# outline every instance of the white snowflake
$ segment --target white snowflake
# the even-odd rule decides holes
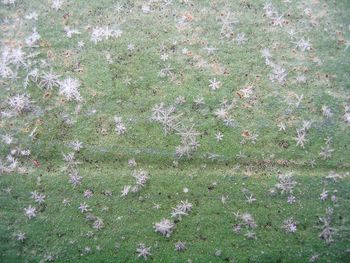
[[[28,206],[30,207],[24,208],[25,212],[25,216],[26,216],[30,219],[36,217],[37,213],[36,208],[31,206],[32,205]]]
[[[139,257],[144,257],[142,258],[146,259],[153,254],[150,253],[150,251],[151,247],[147,247],[145,244],[141,243],[136,249],[137,255]]]
[[[82,202],[78,208],[81,212],[82,213],[90,211],[88,210],[89,206],[84,202],[83,204]]]
[[[309,41],[310,40],[304,40],[306,39],[302,38],[296,43],[296,47],[300,49],[302,52],[309,51],[310,51],[312,46],[311,45]]]
[[[295,233],[297,230],[297,223],[291,218],[289,219],[288,219],[283,222],[282,228],[282,230],[283,228],[286,233]]]
[[[16,234],[16,240],[23,242],[24,242],[26,238],[26,234],[24,232],[20,232]]]
[[[118,135],[122,135],[122,134],[126,133],[127,129],[123,122],[121,117],[116,116],[114,117],[115,125],[115,131],[116,131]]]
[[[34,47],[35,45],[41,38],[40,34],[36,31],[36,28],[33,28],[33,30],[32,34],[25,39],[25,42],[28,47]]]
[[[2,135],[2,140],[5,144],[10,145],[10,144],[14,143],[14,139],[12,135],[6,134],[4,135]]]
[[[9,98],[8,100],[8,104],[11,109],[16,113],[14,114],[19,114],[29,110],[31,106],[31,102],[29,96],[25,94],[18,94],[14,96]]]
[[[59,82],[58,77],[59,79],[60,75],[58,75],[52,72],[52,70],[49,72],[44,72],[42,76],[41,77],[41,81],[39,82],[39,86],[44,89],[48,89],[49,90],[53,88],[53,87],[57,87],[59,86]]]
[[[77,34],[81,34],[81,32],[76,29],[72,29],[68,26],[66,26],[65,25],[64,30],[68,38],[72,38],[73,35]]]
[[[80,102],[81,100],[82,102],[82,98],[79,91],[79,88],[81,85],[79,81],[79,80],[69,77],[59,82],[59,94],[64,96],[66,97],[68,101],[72,101],[72,100]]]
[[[58,12],[59,8],[60,10],[63,4],[63,0],[52,0],[51,8],[55,10],[56,12],[57,10]]]
[[[208,81],[210,81],[209,87],[210,89],[215,91],[216,90],[220,88],[221,86],[221,82],[216,80],[216,78],[213,79]]]
[[[171,234],[175,225],[174,224],[174,223],[167,219],[164,219],[159,222],[154,224],[154,228],[156,232],[158,232],[163,235],[167,237],[169,237]]]
[[[328,197],[328,191],[327,190],[323,190],[321,194],[320,195],[320,200],[325,201]]]
[[[83,143],[77,140],[76,141],[72,141],[70,144],[70,148],[71,146],[73,150],[76,151],[81,151],[79,150],[83,148]]]
[[[121,192],[121,197],[123,197],[127,196],[130,191],[131,187],[130,185],[126,185],[128,186],[124,186]]]
[[[240,33],[236,35],[235,41],[236,41],[238,45],[242,45],[246,43],[247,39],[245,33]]]
[[[220,131],[216,133],[215,136],[216,141],[219,142],[223,140],[224,135],[223,135]]]

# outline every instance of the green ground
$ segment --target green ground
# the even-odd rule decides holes
[[[314,262],[350,262],[349,232],[350,182],[349,178],[350,156],[349,123],[346,119],[350,96],[350,2],[346,0],[328,1],[270,1],[277,12],[284,15],[282,26],[274,25],[263,9],[266,2],[258,0],[216,1],[151,1],[65,1],[60,10],[53,11],[51,1],[17,0],[14,6],[0,3],[0,34],[2,49],[22,46],[27,55],[38,51],[28,69],[39,68],[40,74],[52,70],[63,78],[72,77],[80,81],[81,102],[68,101],[58,93],[58,87],[46,91],[38,87],[39,81],[31,80],[27,88],[23,88],[23,82],[29,70],[23,67],[10,66],[19,74],[12,78],[0,78],[0,136],[12,134],[16,143],[0,144],[0,262],[36,262],[54,260],[58,262],[139,262],[145,260],[137,257],[136,248],[141,242],[151,247],[151,255],[146,261],[162,262]],[[184,127],[194,127],[200,145],[190,158],[177,158],[175,148],[181,144],[181,137],[174,130],[165,135],[161,124],[151,120],[152,109],[161,103],[167,106],[175,105],[177,114],[182,114],[179,120]],[[153,224],[165,218],[170,218],[172,209],[184,199],[193,204],[192,211],[178,222],[170,238],[154,232]],[[74,155],[80,163],[74,169],[83,177],[81,185],[71,186],[62,155],[72,151],[68,144],[76,140],[82,141],[84,147]],[[246,239],[246,228],[236,235],[232,229],[237,211],[250,213],[256,221],[256,239]],[[22,93],[29,94],[34,106],[28,111],[8,118],[3,112],[10,110],[7,98]],[[270,190],[278,183],[278,175],[292,173],[297,184],[292,191],[297,201],[292,204],[287,203],[288,194],[271,194]],[[139,192],[120,197],[123,186],[133,184],[132,169],[149,171],[149,181]],[[288,74],[283,84],[270,82],[271,67],[266,64],[261,52],[265,47],[270,50],[273,62],[285,68]],[[319,219],[325,216],[328,207],[333,208],[332,225],[337,231],[329,245],[319,237],[322,225]],[[122,29],[122,36],[94,43],[90,39],[93,28],[108,26],[113,29]],[[30,150],[32,155],[18,158],[19,166],[9,172],[2,168],[2,163],[7,166],[6,157],[16,147]],[[78,208],[84,201],[88,204],[93,215],[103,219],[104,226],[100,231],[92,228],[92,224]],[[296,130],[303,126],[303,121],[312,121],[304,148],[296,145]],[[234,123],[232,128],[214,116],[215,112],[225,104]],[[37,47],[27,48],[23,40],[32,33],[34,26],[41,37]],[[298,223],[296,233],[285,233],[281,226],[290,217]],[[128,131],[119,136],[115,130],[114,116],[121,116]],[[33,190],[46,195],[45,202],[39,205],[30,197]],[[312,48],[304,52],[295,45],[302,38],[310,41]],[[37,207],[37,217],[30,219],[23,212],[29,205]],[[182,252],[174,251],[176,241],[185,241],[187,249]],[[79,30],[80,34],[67,38],[64,26]],[[219,89],[211,90],[208,84],[215,78],[222,83]],[[244,98],[241,90],[250,85],[254,88],[250,97]],[[334,151],[326,159],[320,153],[327,145]],[[171,75],[162,78],[159,73],[169,65],[171,69]],[[257,200],[250,204],[245,197],[246,188]],[[39,16],[37,21],[24,18],[34,10]],[[330,107],[333,116],[324,117],[322,106]],[[18,232],[24,232],[27,238],[22,242],[15,239]],[[326,178],[332,170],[340,177],[335,181]],[[326,201],[320,201],[320,195],[325,189],[330,194]],[[136,168],[128,167],[128,161],[133,158],[138,162]],[[237,39],[242,32],[247,40],[239,46]],[[85,198],[84,193],[89,188],[95,194],[90,198]],[[216,141],[215,136],[220,131],[224,136],[222,141]],[[205,104],[199,105],[195,102],[198,97],[203,97]],[[212,55],[207,52],[206,47],[218,48]],[[278,123],[285,123],[286,131],[279,131]],[[306,76],[306,82],[296,80],[298,76]],[[142,5],[150,7],[150,12],[142,11]],[[222,21],[230,21],[228,28],[224,28]],[[63,199],[70,200],[70,205],[63,206]],[[80,41],[85,43],[84,48],[77,48]],[[41,66],[42,59],[51,66]],[[160,58],[165,54],[169,56],[167,61]],[[127,49],[130,44],[135,45],[133,50]],[[186,100],[179,104],[179,96]],[[219,35],[222,30],[229,36]],[[331,143],[324,142],[330,136]]]

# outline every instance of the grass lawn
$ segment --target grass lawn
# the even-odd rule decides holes
[[[284,0],[197,1],[193,0],[85,0],[0,0],[0,262],[341,262],[350,262],[350,131],[350,2],[346,0]]]

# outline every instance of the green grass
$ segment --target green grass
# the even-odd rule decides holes
[[[318,223],[318,216],[323,216],[327,207],[331,205],[331,201],[322,202],[318,199],[320,191],[325,187],[331,192],[337,190],[338,201],[335,207],[334,226],[340,226],[347,223],[349,201],[349,180],[336,183],[329,183],[323,179],[326,171],[317,169],[311,170],[293,170],[298,185],[295,190],[296,203],[291,205],[286,204],[287,195],[272,196],[267,193],[277,182],[276,169],[258,169],[249,176],[244,175],[243,169],[236,172],[226,167],[211,165],[205,169],[190,165],[174,169],[166,168],[160,169],[153,166],[144,166],[151,174],[150,184],[137,194],[132,194],[124,198],[119,197],[119,192],[123,185],[132,183],[131,170],[123,165],[100,163],[83,166],[80,170],[84,178],[83,185],[75,189],[67,185],[67,176],[57,171],[47,172],[43,168],[30,174],[16,175],[17,181],[13,194],[1,196],[3,225],[2,234],[4,239],[2,257],[10,262],[21,256],[35,262],[44,252],[49,251],[58,256],[58,261],[79,262],[88,262],[135,261],[135,248],[141,241],[151,246],[153,257],[156,262],[183,262],[188,259],[198,262],[216,262],[235,259],[239,261],[268,262],[305,262],[307,258],[316,253],[321,253],[322,257],[333,262],[346,262],[347,236],[339,235],[336,243],[328,245],[318,238],[318,231],[315,227]],[[171,209],[186,198],[194,205],[192,213],[177,223],[176,229],[170,238],[163,237],[153,231],[153,223],[170,216]],[[242,235],[233,234],[232,227],[235,222],[233,212],[250,212],[254,217],[258,225],[256,232],[258,240],[246,240]],[[18,215],[23,213],[22,208],[29,206],[28,193],[33,189],[39,189],[48,196],[37,219],[30,220]],[[96,232],[93,238],[84,237],[92,228],[78,209],[79,204],[85,201],[92,208],[93,214],[104,219],[105,229]],[[281,228],[282,222],[290,217],[297,219],[298,229],[297,234],[286,234]],[[10,238],[11,232],[25,231],[29,239],[22,244]],[[248,188],[255,195],[257,202],[250,204],[246,203],[242,188]],[[182,253],[174,252],[174,243],[179,240],[186,241],[188,249]],[[90,199],[83,199],[83,190],[88,188],[93,189],[95,195]],[[12,177],[2,177],[2,187],[12,186]],[[83,250],[85,246],[91,246],[93,253],[81,256],[79,251]],[[72,201],[69,207],[62,206],[63,197]],[[113,196],[107,197],[102,193],[107,190],[113,191]],[[216,249],[222,250],[222,256],[217,258],[214,254]],[[227,196],[227,201],[224,205],[221,201],[221,196]],[[157,210],[153,208],[154,204],[160,204],[161,208]],[[97,245],[103,249],[99,252],[94,249]],[[105,206],[109,207],[109,211],[100,211]],[[118,252],[114,247],[117,242],[120,246]],[[184,187],[189,189],[188,193],[183,192]]]
[[[0,135],[13,134],[19,147],[31,149],[31,157],[20,159],[20,171],[0,174],[0,189],[12,188],[11,194],[0,191],[0,262],[39,262],[52,253],[58,262],[138,262],[136,248],[139,242],[151,246],[152,262],[222,262],[307,262],[312,255],[319,254],[319,262],[349,262],[349,227],[350,183],[348,175],[333,184],[325,179],[331,170],[346,176],[350,166],[350,146],[349,125],[343,121],[344,107],[349,104],[349,80],[350,50],[337,41],[341,38],[350,39],[349,17],[350,5],[347,0],[294,1],[289,4],[276,0],[270,1],[287,22],[281,27],[274,27],[264,14],[263,7],[266,1],[192,1],[188,4],[174,0],[172,5],[159,7],[155,0],[150,14],[143,13],[141,7],[146,1],[68,1],[58,13],[51,9],[49,1],[18,1],[14,7],[0,4],[0,36],[2,45],[21,46],[34,25],[42,36],[37,49],[22,48],[27,52],[41,51],[34,61],[49,60],[53,70],[64,77],[70,76],[81,80],[82,103],[63,101],[56,88],[45,94],[33,81],[25,91],[21,84],[27,72],[19,70],[17,80],[0,79],[0,110],[8,110],[7,98],[18,93],[29,93],[34,105],[41,109],[41,114],[26,113],[12,118],[0,118]],[[152,109],[156,104],[174,105],[178,96],[185,97],[186,103],[176,106],[182,122],[200,132],[200,146],[190,159],[176,159],[174,148],[182,142],[180,136],[174,133],[165,136],[161,125],[151,120]],[[170,218],[172,208],[185,199],[193,204],[193,211],[177,223],[174,233],[167,239],[154,231],[153,224],[164,218]],[[70,152],[68,145],[73,140],[83,141],[84,147],[77,155],[79,173],[83,176],[82,186],[71,187],[67,173],[63,171],[62,153]],[[150,181],[139,193],[120,198],[122,187],[133,183],[132,170],[126,164],[131,157],[137,159],[137,168],[150,172]],[[298,183],[293,192],[297,199],[296,204],[287,204],[287,195],[270,195],[269,190],[277,184],[277,174],[291,172]],[[236,211],[251,213],[256,221],[256,241],[244,238],[245,229],[239,236],[232,232]],[[334,207],[334,227],[339,229],[334,242],[328,245],[320,239],[319,218],[325,215],[327,207]],[[288,72],[286,85],[272,84],[268,77],[271,71],[261,54],[262,48],[269,48],[274,62],[283,66]],[[220,37],[220,19],[230,11],[236,19],[233,34],[245,33],[248,42],[240,46],[234,40]],[[95,44],[89,40],[92,28],[105,25],[118,26],[123,30],[122,36]],[[214,113],[225,99],[233,103],[232,114],[237,126],[228,127],[214,117]],[[92,208],[93,215],[103,218],[106,227],[99,231],[94,230],[77,207],[84,201]],[[46,203],[37,206],[39,212],[36,218],[29,220],[24,215],[24,208],[34,204],[29,193],[35,190],[46,194]],[[304,149],[295,145],[296,130],[302,126],[303,119],[313,121]],[[325,161],[319,154],[328,136],[332,137],[333,156]],[[283,221],[292,217],[298,222],[298,231],[287,235],[281,228]],[[118,136],[115,131],[113,118],[117,115],[123,117],[128,133]],[[295,49],[295,42],[303,37],[310,40],[312,51],[305,52]],[[242,99],[236,92],[249,85],[255,87],[252,99]],[[258,135],[256,143],[241,143],[244,130]],[[325,189],[338,197],[337,202],[319,200],[319,195]],[[173,78],[159,78],[159,71],[167,65],[172,66]],[[247,204],[243,191],[246,187],[258,199],[254,204]],[[66,24],[82,33],[67,39],[63,29]],[[214,92],[208,88],[209,80],[214,78],[222,82],[222,87]],[[14,145],[1,144],[0,159],[4,160]],[[181,253],[174,251],[174,243],[180,240],[186,242],[187,250]],[[183,27],[176,24],[184,13],[194,18]],[[39,21],[24,20],[24,15],[32,11],[38,12]],[[327,119],[321,114],[324,104],[332,109],[333,117]],[[296,96],[304,95],[300,107],[288,106],[288,101],[296,102]],[[19,231],[26,232],[27,239],[22,243],[14,238]],[[295,79],[300,73],[308,77],[305,84],[296,83]],[[196,108],[194,101],[199,96],[204,97],[205,105]],[[83,197],[85,189],[93,189],[94,195],[90,200]],[[207,55],[206,46],[219,48],[214,55]],[[222,142],[215,142],[215,134],[219,131],[225,135]],[[287,130],[281,133],[277,126],[280,121],[287,125]],[[63,121],[66,115],[75,123],[70,127]],[[169,53],[169,60],[164,62],[159,58],[162,53]],[[302,13],[306,7],[312,10],[311,18]],[[85,46],[81,51],[77,47],[78,41],[85,41]],[[288,33],[293,28],[297,38],[292,40]],[[66,208],[62,203],[64,197],[72,202]],[[118,13],[115,8],[120,2],[124,10]],[[219,155],[214,161],[208,159],[208,154]],[[130,43],[135,44],[135,51],[126,49]],[[33,139],[28,136],[34,128],[37,134]],[[112,58],[112,64],[105,59],[107,52]],[[84,247],[91,247],[91,253],[84,253]],[[114,194],[109,197],[102,193],[108,190]],[[40,168],[34,165],[32,160],[39,160]],[[215,250],[222,250],[221,256],[215,256]],[[227,196],[227,203],[221,203],[222,196]],[[153,208],[154,204],[161,204],[159,211]],[[184,47],[192,54],[183,54]],[[85,236],[92,230],[94,237]],[[241,152],[246,158],[238,158]],[[183,192],[184,187],[189,189],[188,193]]]

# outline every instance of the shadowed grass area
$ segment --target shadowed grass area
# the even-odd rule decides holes
[[[317,169],[309,170],[293,170],[297,184],[294,193],[297,201],[293,204],[286,204],[287,195],[278,194],[272,195],[268,192],[277,182],[276,169],[262,169],[250,172],[248,177],[243,169],[238,171],[213,165],[201,169],[191,165],[174,169],[159,169],[152,166],[145,167],[150,173],[151,178],[149,184],[138,193],[122,198],[118,194],[124,185],[132,183],[131,170],[122,165],[99,163],[81,167],[80,172],[84,178],[83,185],[74,189],[66,184],[67,176],[58,171],[49,172],[40,169],[30,174],[14,175],[17,179],[15,194],[1,195],[3,225],[8,227],[1,230],[3,238],[18,230],[25,231],[29,238],[21,244],[11,239],[2,241],[2,257],[10,262],[13,253],[25,254],[27,259],[35,261],[48,249],[59,257],[58,261],[90,262],[135,261],[135,248],[141,241],[152,246],[153,259],[157,262],[182,262],[188,259],[201,262],[235,260],[240,261],[278,262],[303,262],[315,253],[320,253],[332,262],[346,262],[346,255],[343,251],[347,248],[346,236],[340,235],[334,244],[326,245],[318,236],[318,217],[322,217],[331,201],[322,202],[318,196],[324,187],[339,197],[334,210],[334,227],[346,224],[347,208],[350,204],[349,195],[349,180],[333,183],[324,179],[326,171]],[[180,201],[185,199],[193,203],[193,210],[190,215],[177,222],[175,231],[170,238],[163,237],[153,231],[152,225],[161,219],[169,217],[171,211]],[[236,223],[234,213],[239,211],[251,213],[256,220],[256,230],[257,240],[247,240],[244,236],[245,230],[240,234],[233,234],[232,227]],[[40,214],[35,220],[28,220],[21,216],[23,212],[21,208],[29,205],[27,192],[37,188],[47,196],[45,204],[40,206]],[[77,208],[81,202],[86,202],[92,209],[93,214],[104,219],[105,225],[103,231],[91,232],[91,224]],[[291,217],[296,218],[299,230],[294,234],[286,234],[281,227],[283,221]],[[179,240],[185,240],[188,248],[184,253],[174,252],[174,243]],[[245,201],[244,189],[249,189],[257,201],[250,204]],[[91,199],[82,198],[85,189],[92,189],[94,194]],[[11,186],[11,176],[2,178],[2,187]],[[62,206],[63,197],[70,200],[70,206]],[[82,252],[86,246],[90,246],[93,252],[86,254]],[[105,196],[105,191],[113,191],[113,196]],[[222,250],[221,256],[215,256],[215,250]],[[161,205],[158,210],[154,208],[155,203]],[[94,234],[90,238],[86,236],[90,232]],[[222,204],[222,195],[227,200]],[[185,187],[190,191],[183,193]],[[95,246],[100,246],[100,252]],[[115,248],[116,243],[119,249]]]
[[[142,262],[135,249],[142,243],[151,248],[148,261],[159,262],[317,262],[350,262],[349,244],[350,164],[349,108],[350,34],[349,20],[350,2],[346,0],[328,1],[270,1],[271,6],[265,0],[209,1],[164,0],[136,1],[65,1],[56,11],[51,7],[52,1],[18,0],[13,4],[0,3],[0,37],[1,41],[0,84],[0,262]],[[165,133],[162,124],[154,116],[156,105],[174,109],[170,116],[179,115],[179,127]],[[133,170],[146,170],[151,178],[140,190],[121,197],[122,187],[134,185]],[[83,100],[71,101],[62,92],[62,81],[70,77],[80,81],[79,92]],[[193,127],[198,148],[186,158],[175,155],[177,147],[194,143],[181,133]],[[17,94],[27,94],[30,98],[31,108],[15,112],[8,101]],[[173,220],[176,227],[169,238],[156,233],[153,225],[165,218]],[[192,211],[181,219],[171,218],[172,209],[185,199],[193,205]],[[290,193],[282,193],[278,187],[280,175],[293,174],[296,184]],[[39,88],[44,75],[51,70],[59,75],[60,82],[52,89]],[[64,169],[68,162],[61,159],[72,151],[72,141],[82,141],[83,148],[75,151],[75,169]],[[258,227],[249,228],[243,224],[239,234],[232,230],[240,223],[238,214],[250,213]],[[99,27],[120,32],[121,36],[102,36],[102,41],[93,42],[93,32]],[[320,235],[328,215],[332,218],[330,225],[334,240],[328,244]],[[17,47],[24,52],[24,63],[14,63],[10,54]],[[292,219],[297,229],[295,233],[286,233],[282,226],[287,219]],[[36,30],[41,38],[30,48],[25,39]],[[118,135],[115,116],[120,117],[127,131]],[[38,205],[31,197],[34,191],[45,195],[45,201]],[[30,220],[24,209],[30,206],[36,207],[36,216]],[[174,251],[177,241],[185,241],[187,249],[182,252]],[[81,183],[73,188],[71,175],[82,175]],[[298,142],[298,131],[306,134],[304,143]],[[98,218],[104,222],[100,230],[93,227]],[[38,70],[38,80],[27,75],[34,69]],[[81,212],[78,208],[86,202],[89,211]],[[67,29],[75,29],[80,32],[69,37]],[[32,12],[37,12],[38,20],[27,18]],[[137,167],[127,166],[131,159],[136,159]],[[14,72],[10,77],[6,76],[7,65]],[[25,233],[25,241],[18,240],[18,233]],[[18,154],[24,149],[30,150],[30,155]],[[13,141],[6,142],[6,135],[14,136]],[[218,90],[210,87],[213,82],[218,82]],[[85,197],[88,190],[93,193],[92,198]],[[221,109],[225,111],[222,118],[217,112]],[[23,85],[27,77],[29,86]]]

